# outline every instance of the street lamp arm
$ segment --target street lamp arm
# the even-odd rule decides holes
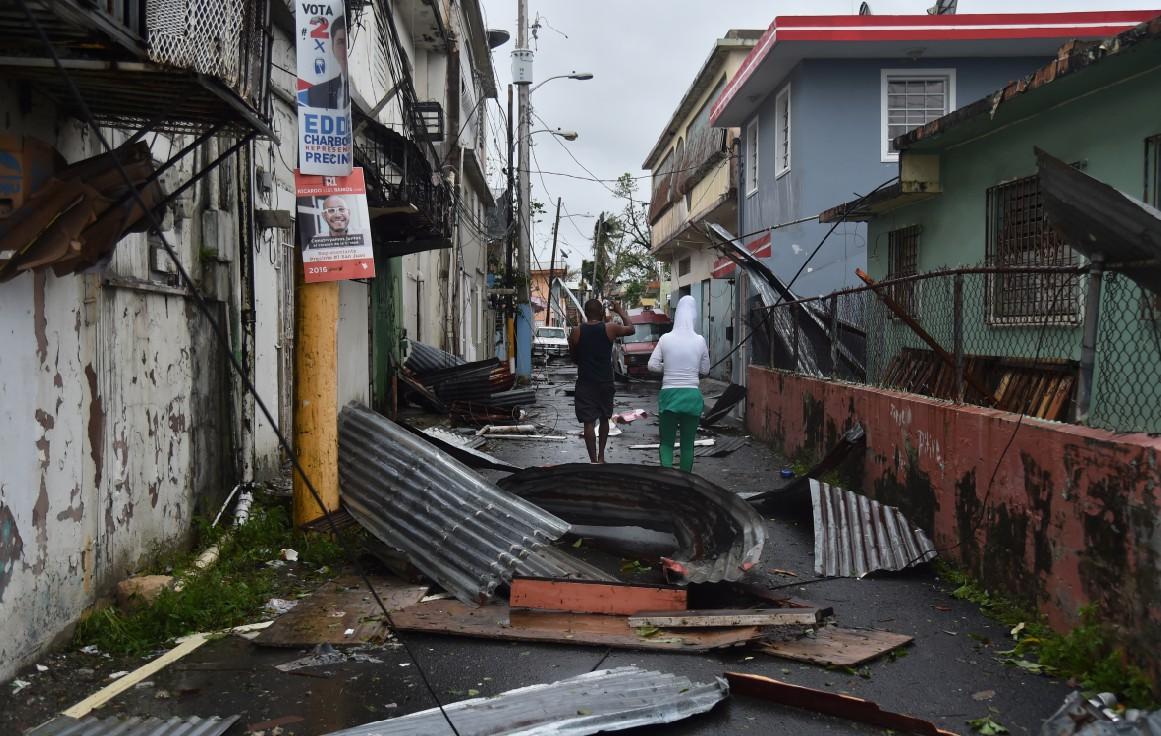
[[[593,74],[586,72],[571,72],[573,73],[557,75],[548,77],[539,83],[530,88],[529,93],[530,94],[543,85],[552,80],[562,78],[567,78],[582,81],[592,80]]]

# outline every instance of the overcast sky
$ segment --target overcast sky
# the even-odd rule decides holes
[[[538,40],[529,40],[535,51],[534,81],[575,70],[594,73],[593,81],[553,80],[534,93],[534,112],[550,126],[578,132],[579,140],[569,143],[547,134],[533,136],[533,169],[588,177],[582,165],[601,178],[613,178],[627,171],[642,177],[641,164],[710,51],[714,40],[731,28],[766,29],[776,14],[855,14],[860,0],[797,0],[779,3],[760,0],[528,0],[530,24],[539,18]],[[602,210],[618,210],[620,206],[603,184],[552,174],[532,175],[532,197],[549,205],[549,212],[534,228],[534,250],[544,268],[548,268],[553,208],[557,197],[563,198],[563,208],[575,217],[561,220],[560,242],[574,268],[587,256],[595,217]],[[1161,7],[1161,0],[959,0],[959,13],[1132,9]],[[517,0],[482,0],[488,26],[508,30],[513,39],[494,51],[501,106],[506,106],[506,87],[511,77],[510,55],[516,40]],[[922,14],[935,0],[869,0],[874,14]],[[649,198],[649,180],[641,179],[638,192],[642,200]],[[498,109],[488,115],[495,126],[501,123]],[[547,126],[534,118],[533,130]],[[504,130],[499,130],[494,140],[503,142]],[[580,161],[571,159],[564,146]]]

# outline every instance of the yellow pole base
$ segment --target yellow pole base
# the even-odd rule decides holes
[[[339,314],[339,282],[300,283],[298,287],[298,307],[296,317],[294,431],[294,445],[300,464],[311,480],[327,511],[336,511],[339,507],[338,454],[337,334]],[[293,481],[293,520],[297,527],[324,516],[324,511],[313,496],[299,473],[295,471]]]

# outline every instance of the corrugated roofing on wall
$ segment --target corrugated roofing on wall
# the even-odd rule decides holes
[[[410,340],[408,357],[405,361],[405,367],[417,375],[422,375],[434,371],[463,365],[465,361],[458,357],[440,349],[414,340]]]
[[[427,442],[366,407],[353,403],[342,409],[339,422],[339,455],[341,490],[344,504],[358,522],[386,544],[402,551],[417,568],[465,604],[475,605],[491,597],[496,588],[524,566],[539,566],[543,575],[568,575],[573,569],[553,570],[550,557],[534,556],[568,531],[569,523],[501,489]]]
[[[810,484],[814,514],[815,574],[827,576],[862,577],[875,570],[898,571],[933,559],[937,556],[934,546],[924,531],[915,527],[896,508],[883,505],[867,497],[811,479]]]
[[[200,718],[195,716],[186,718],[174,717],[164,721],[158,718],[115,718],[99,719],[91,716],[80,720],[65,716],[61,716],[27,733],[26,736],[222,736],[238,720],[239,716]]]
[[[709,683],[695,683],[684,677],[629,666],[592,672],[549,684],[538,684],[505,692],[495,697],[472,699],[444,706],[445,712],[462,734],[518,733],[522,736],[577,736],[677,721],[710,710],[728,695],[728,684],[720,677]],[[438,707],[409,715],[334,732],[328,736],[400,736],[404,734],[450,735],[452,731]]]

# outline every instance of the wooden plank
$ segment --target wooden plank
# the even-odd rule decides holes
[[[629,628],[627,616],[545,612],[513,610],[502,603],[473,608],[454,600],[439,600],[424,603],[393,613],[392,618],[398,630],[492,639],[581,645],[636,650],[656,650],[682,652],[700,652],[742,644],[758,638],[763,634],[760,627],[739,627],[701,631],[652,629],[641,631]]]
[[[336,645],[383,642],[390,632],[378,605],[359,577],[349,576],[325,583],[314,593],[278,619],[254,640],[257,644],[273,647],[312,647],[322,643]],[[409,584],[382,577],[372,577],[371,581],[389,611],[416,605],[426,594],[429,586]]]
[[[621,583],[600,583],[581,581],[524,577],[515,577],[511,583],[509,600],[512,608],[521,608],[578,613],[629,615],[645,611],[672,610],[684,610],[687,606],[687,589],[673,586],[646,586]]]
[[[1065,376],[1058,388],[1050,406],[1046,414],[1046,418],[1051,419],[1060,419],[1071,395],[1074,381],[1073,376]]]
[[[796,640],[763,642],[759,646],[762,651],[783,658],[828,666],[856,666],[884,655],[890,651],[910,643],[914,639],[909,636],[878,630],[823,627],[812,637],[804,637]]]
[[[799,625],[813,625],[819,622],[820,618],[818,609],[767,609],[765,610],[702,610],[643,612],[629,617],[627,624],[631,627],[651,626],[669,628],[702,628],[746,626]]]
[[[887,729],[891,733],[897,732],[925,736],[957,736],[952,732],[940,729],[931,722],[907,715],[883,710],[874,702],[845,694],[835,693],[780,681],[759,675],[726,672],[732,693],[760,698],[782,705],[811,711]]]

